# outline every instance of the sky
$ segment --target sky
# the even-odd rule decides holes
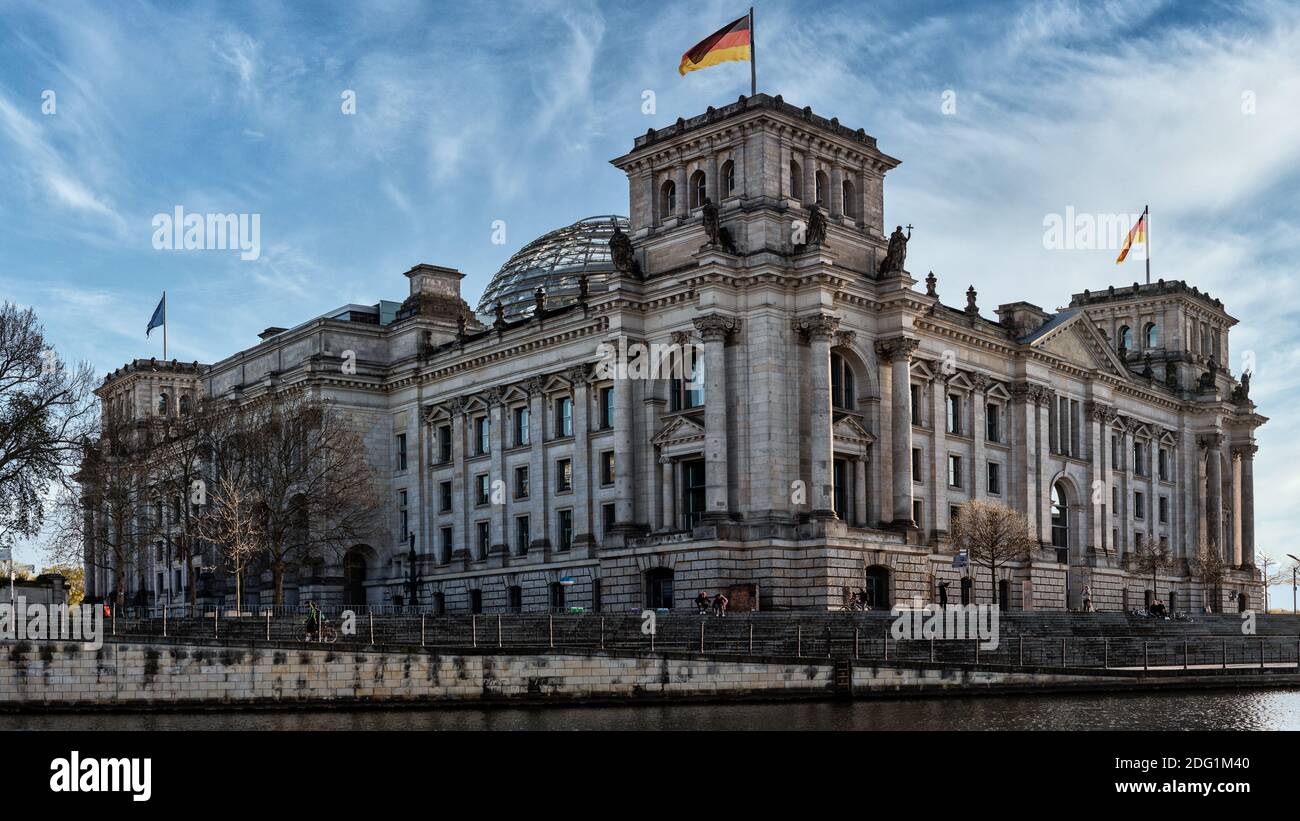
[[[749,65],[735,62],[679,77],[680,54],[747,8],[727,1],[598,3],[569,0],[475,4],[422,0],[370,0],[364,3],[0,2],[0,297],[35,309],[60,354],[107,372],[136,357],[162,356],[161,339],[143,332],[162,291],[168,291],[170,357],[211,363],[253,344],[264,327],[294,325],[344,304],[403,299],[409,287],[401,274],[417,263],[448,265],[464,271],[463,294],[473,306],[496,269],[528,240],[588,215],[628,212],[626,179],[607,161],[628,151],[635,136],[749,93]],[[902,160],[885,183],[886,225],[914,224],[907,265],[918,278],[933,269],[945,303],[963,306],[966,287],[974,284],[986,316],[999,304],[1023,299],[1054,311],[1083,289],[1130,284],[1144,275],[1140,258],[1116,267],[1114,248],[1046,248],[1043,220],[1052,214],[1135,214],[1150,204],[1153,278],[1184,279],[1221,299],[1240,323],[1231,333],[1232,373],[1253,362],[1252,397],[1270,421],[1257,432],[1257,539],[1261,552],[1284,559],[1300,492],[1300,352],[1300,110],[1300,4],[1283,2],[758,2],[755,27],[759,89],[873,135],[883,151]],[[157,249],[155,216],[185,212],[256,215],[261,252]],[[17,556],[40,561],[30,543]]]

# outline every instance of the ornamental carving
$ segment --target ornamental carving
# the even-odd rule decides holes
[[[969,377],[972,388],[975,392],[981,393],[985,392],[991,383],[991,380],[986,376],[979,373],[975,373]]]
[[[1046,386],[1030,383],[1021,383],[1013,387],[1012,395],[1028,404],[1045,405],[1051,402],[1054,396],[1054,392]]]
[[[684,346],[690,343],[691,334],[687,331],[675,331],[670,334],[670,340],[673,345],[680,346]]]
[[[1089,417],[1092,421],[1108,424],[1116,418],[1117,412],[1112,408],[1106,405],[1096,402],[1089,402],[1087,405],[1087,410]]]
[[[1217,449],[1221,447],[1223,442],[1223,435],[1220,433],[1210,433],[1208,434],[1200,434],[1197,438],[1197,443],[1200,448],[1207,449]]]
[[[834,336],[838,330],[841,320],[837,317],[823,314],[819,314],[814,316],[796,319],[794,324],[795,329],[810,339],[828,339]]]
[[[591,373],[591,366],[585,363],[571,367],[565,371],[565,377],[572,383],[576,385],[587,382]]]
[[[544,389],[546,380],[541,376],[529,378],[522,383],[523,390],[530,395],[536,395],[542,393]]]
[[[695,318],[693,322],[697,332],[705,342],[714,341],[723,341],[739,328],[739,322],[736,318],[719,314],[711,314]]]
[[[1234,459],[1251,460],[1258,450],[1258,446],[1254,444],[1239,444],[1232,446],[1231,452]]]
[[[910,361],[912,355],[919,346],[919,340],[907,337],[898,337],[880,341],[875,344],[875,350],[877,354],[889,362],[902,361]]]

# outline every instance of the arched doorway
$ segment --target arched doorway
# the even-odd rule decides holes
[[[1244,612],[1249,609],[1249,595],[1243,591],[1238,594],[1237,598],[1238,608],[1238,612]]]
[[[373,555],[373,551],[365,545],[356,545],[348,550],[344,558],[344,604],[349,605],[363,606],[367,604],[367,594],[365,585],[370,560]]]
[[[1063,556],[1068,557],[1068,551],[1070,546],[1069,529],[1068,495],[1067,490],[1063,483],[1058,481],[1052,484],[1050,499],[1051,527],[1052,544],[1058,551],[1058,561],[1066,561]]]
[[[669,568],[653,568],[645,572],[646,590],[646,604],[649,609],[671,609],[673,605],[673,593],[674,571]]]
[[[1008,611],[1010,608],[1009,603],[1011,591],[1011,585],[1009,579],[1003,579],[998,581],[998,591],[999,609],[1002,611]]]
[[[866,568],[865,576],[865,589],[867,605],[873,609],[888,609],[893,605],[890,590],[890,571],[888,567],[877,565]]]

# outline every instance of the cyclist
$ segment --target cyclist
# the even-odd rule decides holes
[[[322,613],[316,604],[312,599],[307,602],[308,610],[308,614],[306,620],[308,639],[315,640],[320,640],[321,634]]]

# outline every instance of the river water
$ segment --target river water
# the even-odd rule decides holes
[[[1098,730],[1300,730],[1300,690],[1235,690],[1150,693],[1027,695],[738,704],[648,704],[625,706],[530,707],[449,707],[430,709],[244,710],[240,711],[0,714],[0,729],[133,730],[648,730]]]

